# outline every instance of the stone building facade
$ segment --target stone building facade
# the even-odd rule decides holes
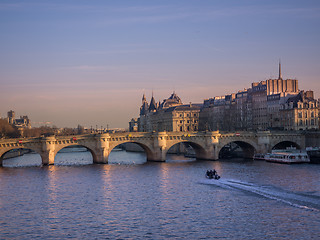
[[[306,130],[310,129],[315,130],[320,129],[320,118],[319,100],[314,99],[313,91],[300,91],[298,88],[298,80],[294,79],[282,79],[281,66],[279,62],[279,74],[278,79],[270,79],[263,81],[252,83],[250,88],[231,94],[219,96],[204,100],[203,104],[183,104],[180,98],[174,92],[169,98],[157,103],[152,95],[150,105],[146,100],[145,95],[143,95],[139,119],[133,119],[130,123],[130,131],[152,132],[153,131],[211,131],[264,130]]]
[[[319,101],[315,100],[313,96],[313,91],[301,91],[295,96],[291,97],[284,103],[280,105],[280,116],[281,124],[285,130],[314,130],[319,129]]]
[[[10,110],[7,114],[7,119],[8,123],[9,123],[16,126],[19,130],[24,130],[22,129],[26,128],[30,129],[31,127],[31,122],[28,116],[20,116],[20,118],[15,119],[15,112],[12,110]]]
[[[149,105],[146,99],[144,94],[142,100],[142,104],[140,108],[140,116],[136,121],[138,126],[137,130],[141,132],[164,131],[199,131],[199,114],[203,104],[183,104],[179,96],[174,92],[173,92],[171,96],[163,101],[162,103],[156,103],[153,95]],[[133,127],[134,121],[136,120],[132,119],[129,125]],[[132,127],[130,127],[130,131],[134,131]]]
[[[199,130],[206,131],[215,131],[221,129],[223,129],[227,131],[231,131],[235,129],[235,94],[229,94],[231,95],[220,96],[208,99],[209,100],[204,100],[203,108],[201,110],[199,122],[200,122],[199,126]]]
[[[240,91],[235,94],[227,95],[220,97],[215,97],[204,101],[204,105],[201,114],[199,130],[219,130],[223,131],[244,130],[279,130],[290,129],[294,130],[299,129],[319,129],[319,105],[319,101],[315,100],[311,91],[303,92],[298,89],[298,80],[294,79],[282,79],[281,70],[281,64],[279,64],[279,75],[278,79],[269,79],[264,81],[251,83],[251,88]],[[301,127],[296,126],[296,120],[289,119],[288,112],[293,112],[296,107],[299,103],[291,103],[293,99],[300,99],[300,106],[304,106],[304,108],[312,106],[317,109],[312,110],[308,110],[307,117],[307,124],[305,119],[303,119],[303,125],[299,119]],[[287,114],[282,113],[286,110]],[[317,115],[318,117],[311,117]]]

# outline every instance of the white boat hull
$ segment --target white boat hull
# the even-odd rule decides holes
[[[309,163],[310,161],[310,159],[307,153],[303,151],[274,151],[270,154],[266,154],[265,156],[265,160],[268,162],[284,163],[288,164],[295,163]]]

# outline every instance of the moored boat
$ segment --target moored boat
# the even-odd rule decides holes
[[[256,153],[255,155],[254,153],[253,160],[265,160],[265,154],[260,153]]]
[[[309,163],[310,161],[310,159],[306,151],[298,150],[286,149],[284,150],[273,150],[272,153],[269,153],[264,156],[264,159],[268,162],[286,163],[290,164],[291,163]]]
[[[320,147],[307,147],[306,150],[307,154],[308,154],[310,159],[310,163],[315,163],[320,164]]]

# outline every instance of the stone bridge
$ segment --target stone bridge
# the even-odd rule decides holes
[[[109,133],[68,136],[55,136],[36,138],[6,139],[0,139],[0,166],[2,166],[3,157],[8,151],[21,148],[30,149],[40,154],[43,165],[54,164],[54,160],[57,153],[62,149],[69,146],[82,146],[88,149],[92,153],[94,163],[99,163],[103,164],[108,163],[108,158],[111,151],[120,144],[127,143],[136,143],[144,149],[147,157],[147,161],[165,161],[167,152],[173,145],[184,142],[189,144],[194,148],[197,159],[216,160],[219,158],[219,153],[222,148],[228,144],[233,142],[237,144],[242,148],[245,157],[252,158],[254,153],[266,153],[271,151],[274,147],[289,146],[294,146],[300,149],[305,149],[305,135],[295,132],[279,132],[275,133],[267,131],[259,132],[242,132],[224,133],[216,131],[214,132],[133,132]]]

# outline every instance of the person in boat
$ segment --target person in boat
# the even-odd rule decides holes
[[[206,175],[208,178],[212,178],[213,177],[212,170],[207,170]]]
[[[219,177],[216,170],[214,169],[212,170],[207,170],[206,175],[207,177],[211,179],[211,178],[215,178],[218,179]]]

